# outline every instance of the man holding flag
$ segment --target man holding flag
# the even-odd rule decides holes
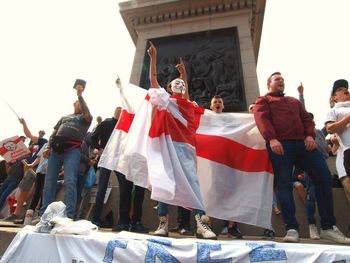
[[[210,239],[216,239],[216,235],[212,231],[208,225],[209,218],[205,214],[203,210],[202,199],[200,192],[199,183],[196,171],[197,166],[196,161],[195,142],[196,118],[200,113],[198,107],[189,101],[187,80],[185,66],[181,58],[179,63],[176,67],[180,74],[180,78],[174,79],[167,88],[167,91],[160,87],[156,75],[156,70],[157,50],[151,42],[148,51],[150,59],[150,79],[151,87],[149,91],[150,101],[153,107],[153,113],[152,125],[150,129],[150,136],[154,138],[158,137],[169,145],[173,146],[174,155],[169,164],[173,169],[175,180],[175,184],[177,184],[175,172],[180,174],[182,182],[190,185],[191,190],[194,191],[197,198],[197,206],[192,207],[195,217],[197,227],[196,236],[201,238]],[[164,236],[168,236],[168,205],[161,201],[158,206],[159,211],[160,223],[158,228],[155,232],[156,235]],[[157,145],[153,143],[152,147],[156,150]],[[160,173],[159,180],[162,180]],[[190,193],[182,193],[185,195]]]

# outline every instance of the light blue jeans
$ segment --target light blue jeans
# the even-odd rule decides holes
[[[42,198],[43,198],[42,206],[39,213],[41,215],[44,213],[48,205],[55,201],[55,198],[57,186],[57,181],[60,169],[63,164],[64,168],[64,202],[66,206],[66,210],[68,218],[74,218],[77,198],[77,177],[79,168],[81,153],[81,148],[74,148],[62,154],[59,154],[53,151],[51,151],[48,161],[48,170],[46,175]]]
[[[9,179],[5,180],[0,188],[0,210],[1,210],[6,201],[8,197],[15,188],[17,187],[18,183],[16,180],[7,180]]]

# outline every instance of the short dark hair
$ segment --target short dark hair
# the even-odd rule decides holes
[[[313,120],[314,120],[314,116],[313,113],[309,112],[308,112],[312,119]]]
[[[221,99],[223,98],[219,95],[215,95],[211,98],[214,99]]]
[[[267,82],[267,84],[270,84],[271,80],[271,78],[275,75],[281,75],[281,73],[277,71],[273,73],[268,77]]]
[[[166,86],[166,90],[171,96],[173,93],[171,89],[171,82],[169,82]]]

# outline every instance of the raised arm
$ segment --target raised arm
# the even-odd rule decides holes
[[[23,118],[19,118],[19,122],[21,123],[23,127],[23,131],[26,137],[30,138],[34,143],[38,143],[39,138],[38,136],[34,136],[30,131],[27,125],[25,120]]]
[[[185,83],[185,87],[186,87],[185,91],[184,95],[183,93],[184,98],[189,99],[188,87],[187,76],[185,65],[183,60],[180,56],[180,59],[179,64],[176,65],[176,67],[180,74],[179,78],[183,80]]]
[[[157,80],[156,66],[157,60],[157,52],[156,47],[152,44],[154,43],[150,42],[150,46],[148,50],[147,51],[150,58],[150,64],[149,75],[151,88],[159,88],[159,84]]]
[[[350,123],[350,115],[347,115],[340,120],[335,122],[327,122],[326,125],[326,129],[328,133],[332,134],[340,132],[347,128]]]
[[[93,118],[85,101],[82,96],[84,89],[81,85],[77,85],[75,89],[76,89],[78,98],[80,105],[82,113],[86,122],[91,122]]]
[[[299,100],[301,103],[304,109],[306,109],[305,104],[304,96],[303,91],[304,93],[304,88],[302,84],[302,82],[300,82],[300,84],[297,89],[299,96]]]

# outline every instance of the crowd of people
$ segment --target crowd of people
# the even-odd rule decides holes
[[[274,72],[267,80],[268,92],[249,106],[249,112],[253,114],[257,127],[265,141],[274,174],[274,213],[282,215],[286,230],[285,242],[299,242],[299,226],[295,216],[294,188],[306,208],[311,239],[324,239],[344,244],[350,244],[350,240],[337,228],[333,208],[332,178],[325,160],[331,152],[337,155],[336,167],[349,203],[350,201],[350,95],[347,81],[343,79],[335,81],[331,91],[331,107],[324,126],[330,135],[332,149],[326,142],[324,133],[316,129],[312,114],[306,111],[304,102],[302,85],[298,86],[299,99],[284,95],[284,79],[280,72]],[[17,204],[15,210],[3,220],[23,224],[36,223],[49,205],[56,200],[60,177],[64,177],[64,202],[66,206],[67,217],[74,219],[82,218],[82,204],[85,198],[84,187],[87,172],[92,168],[99,174],[96,199],[91,219],[92,223],[101,226],[104,201],[108,184],[112,171],[104,167],[97,167],[98,161],[120,117],[122,108],[116,107],[113,117],[103,120],[99,115],[97,126],[88,132],[93,119],[83,95],[86,82],[78,78],[74,85],[77,97],[74,103],[74,113],[61,117],[48,140],[44,138],[45,132],[40,130],[38,136],[33,135],[24,119],[19,119],[26,137],[30,139],[29,147],[31,154],[12,163],[1,162],[0,211],[11,194],[18,186]],[[176,67],[180,76],[171,81],[167,87],[161,88],[157,80],[157,49],[151,42],[148,51],[150,61],[150,101],[155,109],[169,111],[186,109],[185,124],[179,128],[184,129],[189,144],[175,144],[175,153],[179,159],[186,155],[186,162],[181,166],[183,177],[191,183],[194,188],[200,188],[196,170],[195,131],[194,122],[198,106],[189,100],[189,93],[185,65],[181,57]],[[118,171],[113,171],[119,183],[119,219],[112,231],[129,231],[141,233],[149,233],[142,223],[142,212],[145,189],[135,185]],[[168,203],[158,202],[159,227],[152,234],[159,236],[168,236],[169,231],[176,231],[184,235],[193,235],[190,219],[193,213],[195,221],[195,233],[198,238],[209,239],[217,239],[211,227],[211,221],[202,208],[178,206],[178,223],[175,228],[169,229]],[[210,109],[218,115],[224,111],[224,100],[217,94],[211,100]],[[242,238],[242,234],[236,222],[225,221],[226,232],[231,236]],[[315,207],[316,203],[320,219],[320,232],[318,232],[315,219]],[[265,229],[264,233],[265,237],[274,238],[273,229]],[[38,219],[31,221],[26,219],[32,217],[38,209]],[[24,202],[32,200],[24,214]]]

